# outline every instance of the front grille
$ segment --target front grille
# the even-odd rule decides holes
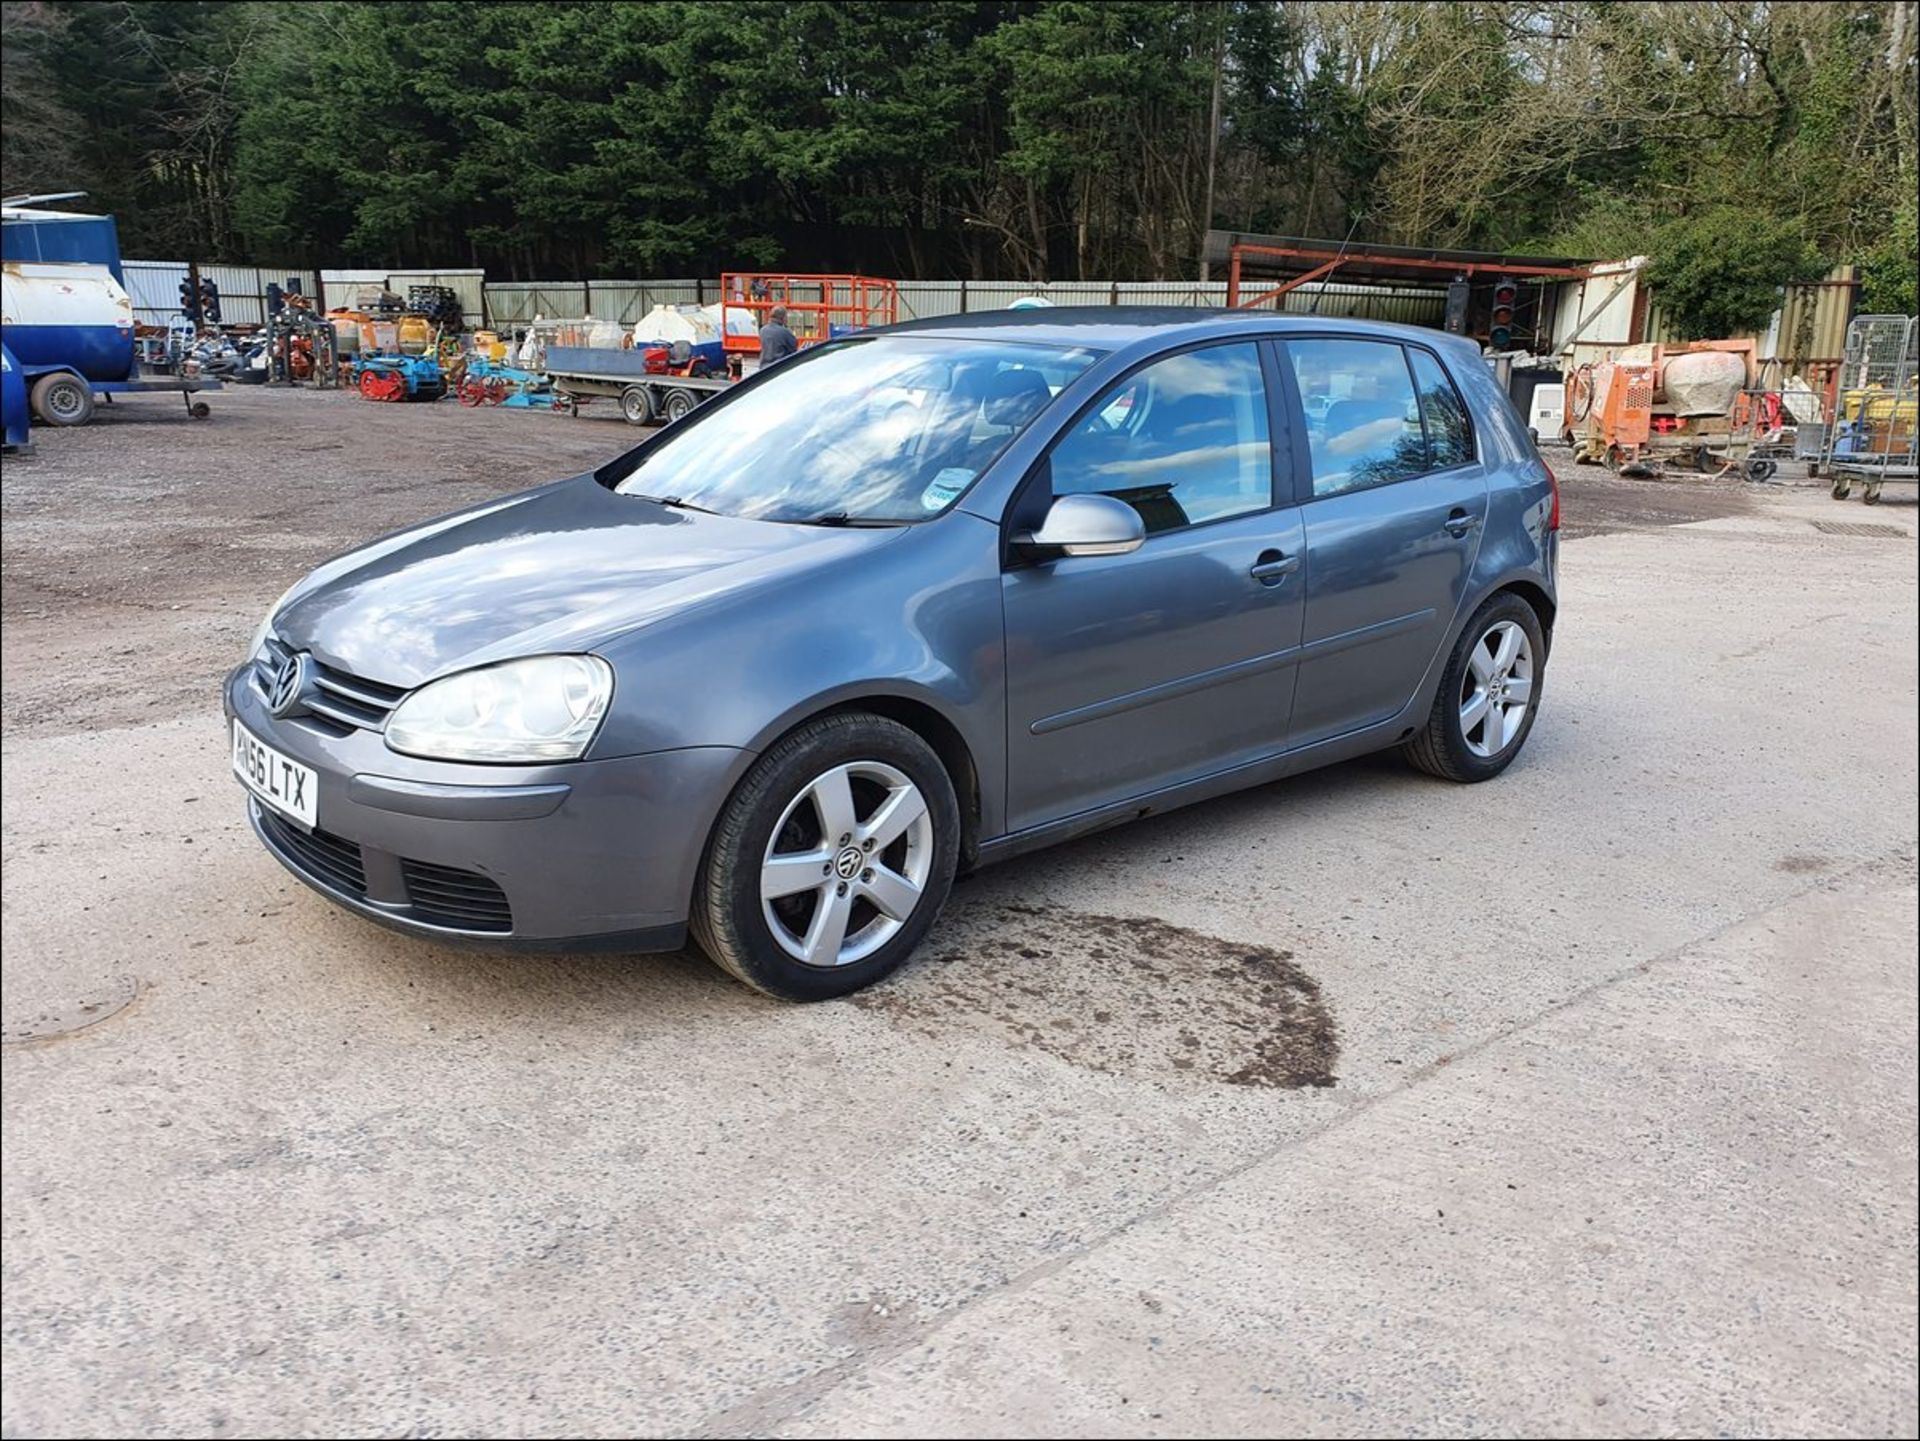
[[[264,829],[273,843],[307,872],[337,890],[364,897],[367,889],[360,845],[320,830],[308,832],[290,823],[263,805],[256,808]]]
[[[390,714],[407,692],[403,689],[360,678],[328,666],[309,656],[310,673],[313,683],[304,700],[305,710],[343,733],[350,729],[381,730]],[[293,652],[276,638],[269,638],[260,658],[255,661],[252,680],[257,693],[265,700],[271,693],[274,671],[291,660]]]
[[[504,932],[512,930],[511,910],[503,890],[488,877],[468,871],[405,859],[400,864],[412,912],[422,921],[465,930]]]

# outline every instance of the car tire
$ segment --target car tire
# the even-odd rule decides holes
[[[878,981],[902,964],[934,922],[950,890],[960,844],[959,811],[951,780],[935,751],[914,732],[890,718],[850,711],[814,719],[767,750],[741,780],[715,824],[695,885],[689,925],[694,939],[710,958],[746,985],[776,998],[807,1002],[843,996]]]
[[[31,410],[45,423],[59,428],[86,424],[93,416],[96,407],[93,391],[87,383],[71,373],[56,372],[41,376],[35,381],[30,392]]]
[[[1531,605],[1513,592],[1500,592],[1483,604],[1461,633],[1448,660],[1426,726],[1400,750],[1415,768],[1448,780],[1465,783],[1486,781],[1506,770],[1524,746],[1539,708],[1547,648],[1539,617]]]

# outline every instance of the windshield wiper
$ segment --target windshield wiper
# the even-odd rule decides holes
[[[633,492],[625,492],[630,496],[666,507],[717,515],[718,512],[689,502],[678,496],[657,496]]]
[[[843,510],[836,510],[809,517],[794,520],[789,523],[844,528],[894,528],[907,523],[903,521],[866,517],[856,517]]]

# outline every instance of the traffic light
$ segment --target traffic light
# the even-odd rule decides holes
[[[179,283],[179,290],[181,301],[181,313],[197,325],[201,316],[199,296],[191,279],[182,279]]]
[[[220,321],[219,295],[215,282],[208,278],[202,277],[200,281],[199,301],[201,313],[207,323],[218,325]]]
[[[1512,348],[1514,336],[1514,325],[1518,293],[1517,280],[1504,276],[1497,279],[1493,288],[1489,338],[1490,349],[1504,351]]]

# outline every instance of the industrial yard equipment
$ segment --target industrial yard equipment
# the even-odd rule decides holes
[[[517,408],[551,409],[553,401],[550,382],[546,376],[498,362],[480,352],[467,357],[464,371],[454,391],[462,406],[505,405]]]
[[[670,374],[651,369],[644,350],[579,346],[547,346],[545,353],[545,370],[554,387],[553,407],[574,413],[594,397],[618,398],[624,418],[635,425],[677,421],[732,383],[729,378]]]
[[[221,388],[196,370],[162,378],[141,375],[131,300],[108,266],[100,263],[7,261],[0,282],[0,330],[28,393],[31,412],[37,421],[58,427],[84,424],[94,416],[97,396],[170,391],[181,395],[189,416],[200,420],[210,413],[206,403],[192,399],[194,391]]]
[[[895,281],[850,274],[798,274],[771,272],[730,272],[722,274],[723,344],[727,354],[759,355],[758,331],[775,307],[785,307],[788,325],[802,348],[858,329],[895,324],[898,319],[898,289]],[[742,310],[751,316],[751,326],[736,326],[731,317]]]
[[[1741,396],[1755,394],[1754,342],[1747,340],[1719,340],[1678,344],[1626,346],[1606,362],[1575,364],[1567,371],[1565,421],[1577,463],[1603,463],[1625,474],[1657,475],[1672,467],[1719,474],[1748,461],[1755,431],[1739,411]]]
[[[1855,483],[1864,485],[1864,502],[1878,504],[1884,484],[1920,482],[1920,321],[1906,316],[1868,315],[1854,318],[1847,330],[1843,361],[1836,378],[1831,413],[1817,473],[1830,477],[1833,498],[1846,499]]]
[[[430,401],[441,399],[447,392],[445,377],[436,359],[432,355],[364,354],[358,360],[356,386],[363,398],[377,402]]]

